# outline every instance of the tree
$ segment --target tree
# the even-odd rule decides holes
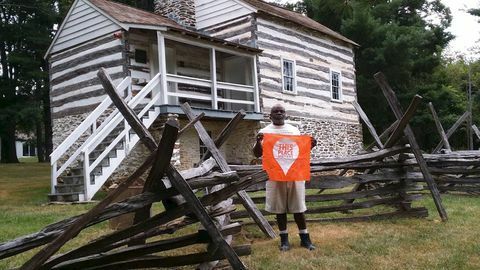
[[[349,0],[342,1],[334,0],[304,0],[303,3],[304,12],[308,17],[320,22],[324,25],[335,31],[339,32],[342,25],[342,20],[352,17],[353,13],[353,1]]]
[[[450,11],[438,0],[433,1],[421,0],[355,0],[345,1],[323,0],[304,0],[303,5],[308,16],[342,34],[361,45],[355,51],[357,91],[359,102],[371,119],[377,130],[382,131],[395,120],[373,77],[376,72],[381,71],[387,76],[389,82],[396,91],[402,104],[406,107],[414,94],[448,90],[436,83],[432,75],[442,63],[442,52],[453,36],[446,31],[451,21]],[[419,135],[421,144],[431,145],[425,130],[417,127],[416,131]],[[415,124],[425,124],[427,111],[423,108],[417,116]],[[366,141],[371,140],[366,132]],[[431,97],[439,98],[443,95],[436,95]]]
[[[468,14],[469,13],[472,15],[480,17],[480,7],[478,8],[473,8],[468,10]]]
[[[58,21],[59,17],[58,2],[50,0],[0,0],[0,128],[0,136],[2,143],[1,162],[18,162],[15,151],[15,134],[17,130],[36,133],[37,143],[41,150],[48,137],[43,134],[48,133],[48,125],[37,124],[47,122],[51,119],[42,112],[49,111],[48,82],[48,71],[43,56],[51,41],[54,31],[54,26]],[[44,151],[40,151],[40,160],[45,159]]]

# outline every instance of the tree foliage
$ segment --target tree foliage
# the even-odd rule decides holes
[[[43,115],[44,109],[49,111],[48,84],[48,72],[46,63],[43,56],[51,41],[54,31],[53,27],[59,20],[58,2],[47,0],[2,0],[0,4],[0,135],[2,142],[2,149],[1,154],[2,162],[18,162],[15,153],[15,132],[36,133],[38,140],[44,140],[45,126],[41,124],[50,120]],[[41,145],[46,144],[41,141]]]
[[[465,102],[461,100],[459,95],[444,84],[446,80],[439,80],[443,65],[442,58],[442,52],[453,36],[446,31],[451,22],[450,10],[443,5],[440,0],[351,0],[345,1],[323,0],[305,0],[292,6],[305,13],[310,17],[347,37],[360,45],[355,51],[357,94],[360,103],[379,133],[388,127],[394,121],[394,117],[383,95],[374,80],[373,75],[381,70],[386,76],[390,84],[397,94],[404,108],[408,106],[411,99],[417,93],[424,96],[424,103],[433,102],[440,111],[450,114],[447,118],[455,118],[463,113]],[[414,120],[413,125],[422,147],[429,148],[436,143],[425,126],[434,128],[434,123],[425,105],[421,107]],[[453,105],[445,105],[445,100],[456,101]],[[367,143],[370,139],[368,132],[364,132]]]

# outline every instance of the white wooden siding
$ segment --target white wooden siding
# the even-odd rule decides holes
[[[121,29],[122,28],[93,8],[82,0],[77,2],[69,16],[65,19],[66,21],[57,37],[50,53],[52,54],[68,48],[105,35],[109,33],[112,33]]]
[[[238,1],[232,0],[195,0],[196,12],[196,25],[198,29],[202,29],[214,25],[219,24],[232,19],[233,18],[241,17],[256,11],[253,8]]]
[[[351,103],[356,97],[353,52],[351,48],[338,44],[328,37],[316,36],[310,33],[291,28],[279,22],[258,17],[256,34],[258,47],[264,51],[258,58],[261,96],[264,111],[268,111],[272,106],[279,102],[283,102],[289,114],[354,123],[358,123],[358,116]],[[296,60],[297,95],[282,93],[282,75],[281,62],[282,58]],[[342,76],[343,103],[331,102],[329,69],[341,71]]]

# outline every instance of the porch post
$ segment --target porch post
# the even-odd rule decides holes
[[[253,66],[252,70],[252,74],[254,91],[254,111],[256,112],[260,112],[259,93],[258,81],[257,70],[257,56],[255,55],[253,56],[252,57],[252,64]]]
[[[157,37],[158,55],[159,71],[161,75],[160,76],[160,90],[162,94],[162,98],[161,100],[162,104],[168,104],[168,98],[167,79],[166,72],[167,74],[166,61],[166,57],[165,40],[164,36],[161,31],[157,31]]]
[[[211,81],[212,85],[211,88],[212,104],[212,108],[216,110],[218,109],[217,94],[217,85],[216,66],[216,52],[214,48],[210,48],[210,65]]]

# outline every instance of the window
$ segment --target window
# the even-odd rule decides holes
[[[331,99],[337,101],[341,101],[342,96],[341,91],[341,86],[340,73],[335,71],[331,71]]]
[[[134,58],[137,63],[141,63],[146,64],[147,62],[147,51],[142,49],[135,49]]]
[[[26,142],[24,143],[23,144],[23,156],[36,156],[36,148],[34,143],[32,142]]]
[[[290,60],[282,59],[282,74],[283,90],[284,92],[295,93],[295,62]]]

